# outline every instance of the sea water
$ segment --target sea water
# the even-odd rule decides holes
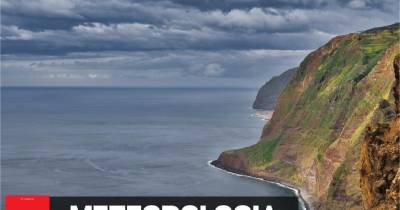
[[[213,88],[2,88],[1,105],[1,174],[2,194],[49,194],[55,196],[159,196],[167,195],[186,196],[295,196],[292,190],[274,184],[229,174],[209,166],[208,161],[216,159],[222,151],[251,145],[257,142],[265,122],[254,116],[255,111],[250,108],[257,90],[253,89]]]

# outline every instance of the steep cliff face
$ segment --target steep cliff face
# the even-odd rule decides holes
[[[255,100],[253,104],[253,108],[255,109],[268,110],[273,110],[275,106],[277,100],[279,96],[283,90],[294,76],[297,69],[298,68],[293,68],[286,71],[280,75],[274,77],[263,85],[258,92]]]
[[[254,145],[241,149],[224,152],[214,163],[217,166],[247,174],[280,180],[297,186],[313,196],[312,205],[317,209],[362,209],[362,202],[360,184],[360,148],[366,128],[373,120],[379,110],[379,105],[382,100],[392,101],[391,92],[395,79],[393,68],[393,60],[399,53],[399,41],[400,29],[398,24],[376,29],[336,37],[320,48],[308,55],[301,64],[296,74],[279,97],[274,114],[263,130],[261,140]]]
[[[365,209],[371,209],[394,210],[400,209],[400,172],[399,168],[400,148],[400,101],[399,97],[400,93],[400,74],[399,70],[400,64],[400,56],[394,60],[394,71],[396,79],[393,89],[393,95],[394,103],[385,100],[380,103],[379,112],[376,113],[375,122],[368,127],[364,140],[361,147],[361,170],[360,185],[362,192],[363,203]]]

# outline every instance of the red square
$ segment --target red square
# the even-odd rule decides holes
[[[6,195],[5,198],[5,210],[50,210],[50,197],[46,195]]]

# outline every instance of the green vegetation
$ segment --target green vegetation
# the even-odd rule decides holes
[[[279,97],[273,117],[264,128],[261,140],[254,145],[230,152],[238,155],[232,155],[223,162],[226,166],[232,166],[251,174],[259,176],[273,177],[308,190],[320,202],[322,209],[335,209],[339,208],[348,209],[360,209],[362,200],[360,186],[360,149],[367,126],[379,118],[382,122],[394,117],[394,108],[387,105],[395,100],[391,93],[395,78],[393,71],[393,60],[400,55],[400,23],[394,25],[372,29],[364,32],[345,35],[336,37],[322,47],[308,55],[300,65],[293,78],[284,89]]]
[[[274,160],[274,154],[280,143],[287,141],[295,141],[303,151],[299,154],[306,156],[307,161],[314,161],[317,154],[317,160],[321,160],[323,152],[329,147],[345,126],[353,126],[355,131],[354,135],[350,137],[350,142],[355,143],[360,137],[366,122],[360,124],[360,117],[367,121],[379,101],[391,87],[378,84],[369,84],[367,92],[363,86],[364,81],[389,47],[399,40],[400,31],[398,28],[391,31],[387,30],[348,35],[335,43],[337,47],[330,52],[322,55],[319,64],[313,72],[309,69],[301,69],[292,81],[284,90],[280,97],[281,102],[273,120],[282,124],[264,139],[255,145],[241,150],[240,151],[247,155],[251,165],[261,167],[271,164]],[[306,75],[311,79],[308,85],[304,86],[304,79]],[[310,55],[303,63],[310,62]],[[334,44],[328,43],[327,48]],[[298,156],[298,152],[294,155]]]
[[[391,70],[394,57],[400,53],[399,43],[400,33],[400,25],[370,30],[365,32],[336,37],[326,44],[306,57],[291,80],[281,93],[272,119],[264,128],[261,140],[254,145],[242,149],[230,151],[241,155],[231,157],[239,157],[241,170],[245,170],[249,173],[273,177],[309,190],[317,198],[321,198],[322,203],[335,208],[340,203],[344,209],[350,206],[359,206],[361,201],[359,178],[359,161],[361,140],[364,135],[366,127],[376,118],[389,119],[393,108],[384,106],[381,102],[395,100],[389,96],[395,79]],[[343,199],[347,200],[344,205]]]
[[[358,165],[361,140],[367,126],[376,118],[390,118],[393,111],[391,107],[377,109],[383,100],[391,101],[390,94],[393,83],[395,79],[391,70],[394,57],[400,53],[399,43],[400,33],[400,24],[337,37],[309,55],[303,61],[294,77],[285,88],[279,97],[275,112],[272,119],[264,128],[262,139],[256,144],[249,147],[233,151],[247,158],[246,170],[277,178],[308,189],[317,197],[321,198],[323,203],[333,206],[346,200],[346,205],[359,206],[361,202]]]
[[[321,153],[318,153],[316,158],[318,162],[322,162],[321,161],[323,157]]]
[[[247,155],[251,163],[256,163],[256,165],[270,163],[273,159],[273,152],[278,144],[279,142],[279,138],[275,138],[273,139],[266,139],[261,141],[260,143],[255,146],[248,147],[243,149],[243,152]]]
[[[328,194],[330,197],[334,196],[333,193],[336,192],[337,192],[337,188],[338,188],[340,183],[342,179],[344,174],[345,174],[345,165],[343,162],[336,170],[333,176],[329,189]]]

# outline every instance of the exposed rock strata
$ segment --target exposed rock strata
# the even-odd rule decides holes
[[[400,57],[396,57],[393,67],[396,79],[393,90],[394,105],[385,100],[381,102],[380,107],[381,115],[377,120],[378,122],[369,126],[363,143],[361,149],[361,171],[360,185],[362,192],[363,203],[365,209],[390,210],[395,210],[400,209],[400,172],[399,168],[400,148],[400,108],[399,110],[400,101],[399,97],[400,93],[400,79],[399,75]]]
[[[275,111],[272,118],[263,129],[261,140],[254,145],[245,148],[223,152],[215,162],[214,165],[233,171],[242,172],[250,175],[283,181],[297,187],[310,194],[313,198],[308,200],[315,209],[363,209],[362,186],[360,189],[360,172],[362,164],[359,157],[364,155],[365,151],[361,150],[367,127],[373,123],[381,116],[390,119],[394,119],[393,103],[399,110],[398,95],[392,95],[396,76],[393,70],[393,60],[400,50],[399,40],[400,32],[399,24],[390,26],[336,37],[320,48],[308,55],[301,64],[296,74],[279,97]],[[399,180],[391,175],[392,184],[379,182],[375,183],[375,188],[390,190],[386,195],[396,196],[390,189],[395,188]],[[390,129],[397,126],[397,121],[388,121]],[[376,127],[371,127],[370,132],[374,133]],[[371,163],[371,170],[375,165]],[[395,169],[385,168],[390,171]],[[380,149],[376,149],[377,155]]]

